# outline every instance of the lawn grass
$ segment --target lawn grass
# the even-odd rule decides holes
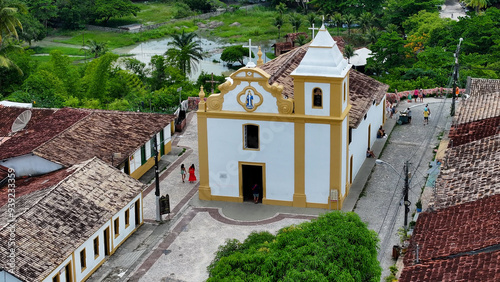
[[[174,14],[176,10],[171,4],[165,3],[152,3],[145,2],[141,3],[135,3],[141,10],[137,14],[137,16],[128,16],[120,18],[115,18],[111,19],[106,23],[100,22],[102,23],[97,24],[108,27],[118,27],[124,25],[134,24],[138,24],[149,25],[159,23],[166,22],[174,18]]]
[[[46,62],[50,61],[51,56],[31,56],[32,59],[39,62]],[[69,57],[69,60],[74,63],[76,63],[76,61],[82,61],[86,58],[83,56],[79,57]]]
[[[36,53],[34,54],[50,54],[50,52],[54,50],[58,50],[62,52],[64,55],[81,56],[85,56],[85,51],[80,48],[64,47],[57,46],[53,47],[42,47],[36,46],[30,49]]]

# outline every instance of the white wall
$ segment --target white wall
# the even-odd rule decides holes
[[[0,270],[0,282],[21,282],[23,281],[16,278],[16,277],[5,271],[4,270]]]
[[[111,226],[109,221],[104,225],[87,240],[80,246],[76,249],[74,253],[75,265],[75,273],[76,281],[81,281],[90,273],[105,259],[104,240],[104,230]],[[85,248],[86,256],[86,267],[82,272],[80,257],[80,252]],[[93,242],[96,237],[99,237],[99,254],[96,258],[94,255],[94,247]],[[110,235],[112,238],[112,228],[110,228]]]
[[[366,158],[366,153],[368,142],[368,126],[371,124],[370,148],[376,140],[376,134],[380,125],[382,125],[383,114],[384,108],[384,104],[380,103],[379,105],[372,105],[367,114],[367,119],[362,121],[357,128],[352,130],[352,141],[349,147],[349,151],[352,156],[353,154],[353,181],[359,170]]]
[[[137,196],[116,214],[112,218],[111,224],[112,226],[111,236],[114,248],[124,241],[132,232],[137,226],[135,224],[135,213],[137,212],[135,209],[135,202],[141,198],[140,194]],[[119,220],[119,236],[115,237],[114,225],[114,221],[117,217]],[[125,211],[129,209],[129,225],[125,227]],[[142,212],[140,207],[139,213],[141,213],[141,221],[142,219]]]
[[[59,164],[52,162],[38,156],[30,154],[25,155],[7,159],[0,164],[3,166],[14,169],[16,173],[16,177],[31,175],[33,176],[40,175],[52,172],[61,169],[63,166]]]
[[[341,160],[342,164],[341,169],[342,167],[341,176],[341,191],[342,195],[345,195],[346,191],[346,184],[347,182],[346,175],[349,164],[349,160],[347,159],[348,133],[348,119],[345,119],[342,124],[342,145]]]
[[[330,150],[331,146],[330,141],[330,125],[326,124],[319,124],[305,123],[305,191],[307,203],[328,203],[330,180]]]
[[[132,158],[131,160],[129,156],[130,165],[130,174],[132,174],[135,170],[141,166],[141,150],[140,148],[136,150],[133,155],[133,160]]]
[[[169,124],[163,129],[164,135],[164,142],[163,146],[164,145],[171,141],[172,136],[171,135],[171,124]]]
[[[304,85],[304,100],[305,114],[307,115],[330,116],[330,84],[326,83],[307,83],[307,81]],[[322,89],[323,97],[323,101],[322,99],[323,106],[321,109],[317,108],[313,108],[312,99],[313,89],[317,87]]]
[[[239,197],[239,172],[238,161],[266,163],[266,182],[265,186],[267,199],[289,201],[293,201],[294,185],[294,124],[289,122],[269,121],[255,121],[207,118],[207,126],[209,174],[209,184],[213,195]],[[260,151],[243,150],[243,125],[248,123],[259,125],[260,134]]]
[[[278,113],[278,109],[276,103],[276,98],[269,93],[261,86],[256,82],[251,82],[250,86],[254,87],[257,92],[261,94],[263,99],[263,103],[253,112],[257,113]],[[224,95],[224,101],[222,110],[229,111],[246,112],[245,108],[244,108],[238,103],[237,98],[238,94],[243,91],[245,87],[249,86],[249,82],[242,82],[242,83],[235,88],[235,89]],[[254,95],[254,106],[258,103],[260,99],[257,95]],[[246,96],[242,95],[240,98],[244,104]]]
[[[67,258],[57,267],[42,281],[45,282],[53,282],[53,277],[57,275],[59,272],[60,282],[66,282],[65,267],[67,264],[72,262],[72,257],[71,255]],[[72,269],[73,272],[76,270]]]

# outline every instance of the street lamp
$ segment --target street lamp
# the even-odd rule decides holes
[[[456,93],[458,88],[457,84],[459,67],[458,59],[460,51],[460,46],[463,40],[463,38],[460,38],[457,47],[456,51],[454,55],[455,59],[455,63],[453,77],[452,99],[452,102],[450,115],[453,116],[455,115],[455,105]]]
[[[409,188],[409,181],[408,177],[409,173],[408,171],[409,167],[409,163],[410,162],[406,161],[404,167],[405,178],[404,193],[405,216],[404,219],[404,227],[406,228],[408,224],[408,214],[410,210],[409,205],[410,207],[411,203],[408,198]],[[392,168],[395,172],[399,174],[399,172],[389,163],[379,159],[376,159],[375,162],[377,164],[383,164],[387,165]]]

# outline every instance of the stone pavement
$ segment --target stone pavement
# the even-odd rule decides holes
[[[244,203],[233,203],[199,200],[197,194],[198,183],[182,183],[180,173],[180,164],[198,166],[197,122],[195,113],[188,113],[188,125],[184,132],[174,136],[172,151],[187,150],[175,160],[175,154],[171,154],[170,165],[161,173],[160,195],[169,194],[172,213],[168,216],[164,216],[164,224],[155,223],[155,205],[154,182],[144,192],[144,212],[145,224],[136,232],[90,277],[88,281],[205,281],[208,277],[207,268],[219,246],[227,239],[243,240],[252,231],[268,231],[273,233],[283,227],[309,220],[326,211],[322,209],[305,209]],[[370,228],[378,232],[382,247],[379,257],[384,271],[383,277],[388,275],[387,268],[394,263],[390,257],[390,250],[398,239],[394,232],[402,224],[403,214],[399,204],[403,185],[392,168],[375,166],[375,159],[367,159],[354,181],[343,210],[357,212]],[[423,126],[423,104],[401,102],[398,111],[412,105],[414,124],[395,126],[396,119],[388,120],[384,126],[387,133],[392,135],[387,139],[378,139],[373,146],[376,155],[402,171],[402,161],[411,156],[411,172],[416,167],[420,168],[412,179],[411,200],[413,204],[420,193],[422,172],[431,158],[433,142],[427,140],[438,140],[433,137],[442,130],[449,114],[449,100],[426,98],[432,113],[429,126]],[[441,108],[441,118],[437,118]]]
[[[465,11],[460,4],[458,0],[446,0],[444,4],[441,6],[440,17],[443,18],[450,18],[457,21],[459,17],[465,17],[466,15]]]

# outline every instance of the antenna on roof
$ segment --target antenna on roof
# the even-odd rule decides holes
[[[20,114],[16,119],[12,125],[11,129],[11,133],[13,134],[25,128],[26,126],[30,120],[32,113],[30,110],[26,110]]]

